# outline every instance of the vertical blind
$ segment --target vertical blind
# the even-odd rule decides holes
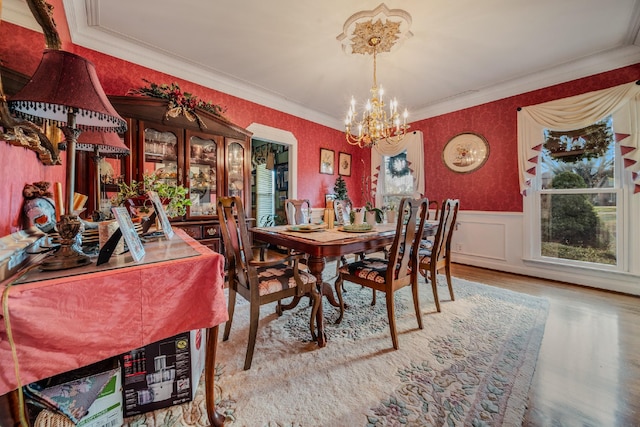
[[[274,171],[267,169],[265,163],[257,165],[256,170],[256,213],[258,226],[264,226],[266,220],[271,219],[275,213],[274,204]]]

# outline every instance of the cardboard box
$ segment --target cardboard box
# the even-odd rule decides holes
[[[78,427],[118,427],[123,425],[123,406],[121,372],[119,371],[105,387],[98,397],[90,407],[88,413],[75,425]]]
[[[25,395],[27,396],[28,410],[31,425],[35,425],[36,416],[44,409],[48,409],[51,413],[60,412],[69,416],[71,407],[65,405],[65,397],[79,393],[75,399],[75,404],[82,404],[82,395],[88,399],[91,393],[82,391],[96,376],[111,373],[110,377],[99,394],[93,395],[95,399],[88,408],[87,413],[79,418],[76,427],[113,427],[123,425],[123,407],[121,371],[117,358],[112,358],[79,369],[61,374],[29,385],[25,387]],[[60,404],[57,408],[51,405],[55,402]]]
[[[200,329],[179,334],[170,338],[136,349],[121,355],[120,360],[122,371],[123,384],[122,391],[125,418],[136,415],[184,403],[193,400],[205,365],[206,351],[206,329]]]

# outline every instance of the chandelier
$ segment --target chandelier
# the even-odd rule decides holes
[[[378,47],[382,41],[382,37],[374,35],[366,40],[373,52],[373,85],[371,89],[371,98],[367,101],[361,115],[356,110],[356,100],[352,97],[345,121],[346,133],[346,139],[349,144],[358,146],[362,148],[369,148],[376,145],[380,141],[385,139],[387,143],[394,144],[399,143],[404,137],[409,127],[406,123],[408,115],[407,108],[401,115],[398,111],[398,103],[395,98],[390,100],[388,108],[385,108],[385,103],[383,99],[384,91],[382,87],[377,85],[376,64],[376,56]]]

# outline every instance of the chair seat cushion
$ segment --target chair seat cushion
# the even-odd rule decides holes
[[[433,240],[429,239],[422,239],[420,243],[420,249],[422,249],[431,250],[433,246],[434,242]]]
[[[360,261],[354,262],[340,267],[339,272],[379,283],[385,283],[385,277],[388,266],[388,260],[377,258],[367,258]],[[395,276],[397,278],[399,274],[400,265],[396,265]],[[407,274],[410,274],[410,268],[407,269]]]
[[[430,263],[431,259],[432,253],[430,249],[426,249],[421,247],[419,251],[419,253],[418,260],[419,264],[426,264]]]
[[[286,289],[296,288],[297,284],[294,277],[294,271],[292,267],[285,267],[283,264],[283,267],[278,266],[262,267],[258,268],[257,272],[259,280],[259,295],[266,295]],[[303,284],[315,283],[316,279],[315,276],[305,271],[299,270],[299,276]]]

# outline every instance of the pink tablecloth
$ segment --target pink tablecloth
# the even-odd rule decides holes
[[[8,306],[13,338],[16,346],[22,384],[26,384],[99,361],[185,331],[219,325],[228,319],[224,290],[224,257],[199,244],[179,229],[173,239],[183,239],[197,252],[195,256],[149,264],[135,264],[129,267],[11,286],[9,290]],[[16,388],[18,384],[4,320],[0,312],[0,396]]]

